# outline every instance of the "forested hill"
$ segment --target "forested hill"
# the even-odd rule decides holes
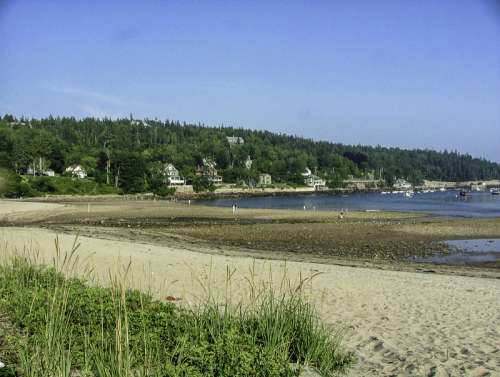
[[[268,132],[226,127],[208,127],[169,121],[121,119],[117,120],[86,118],[80,120],[70,117],[25,120],[6,115],[0,118],[0,164],[18,173],[25,171],[36,161],[41,161],[57,173],[62,173],[69,164],[80,163],[98,180],[102,180],[105,169],[109,167],[112,172],[128,167],[144,174],[153,170],[159,163],[172,162],[186,178],[194,177],[195,170],[204,157],[213,158],[225,182],[236,182],[257,178],[259,173],[271,173],[274,182],[302,183],[301,174],[307,166],[332,184],[339,183],[349,176],[359,177],[374,171],[377,178],[380,174],[390,184],[395,177],[406,178],[416,184],[424,179],[458,181],[500,178],[500,164],[454,152],[438,152],[430,150],[408,150],[393,148],[345,145]],[[230,146],[227,136],[243,137],[244,143]],[[250,169],[244,166],[249,155],[253,163]]]

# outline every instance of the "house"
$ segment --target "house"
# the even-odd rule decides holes
[[[249,170],[251,169],[253,162],[250,157],[251,156],[247,156],[247,158],[244,164],[246,169]]]
[[[37,169],[32,167],[28,167],[25,172],[29,175],[38,176],[45,176],[54,177],[55,175],[55,174],[54,170],[50,169],[41,170],[37,170]]]
[[[167,165],[166,163],[164,170],[164,174],[166,178],[166,180],[169,186],[180,186],[185,185],[185,180],[184,178],[180,176],[178,169],[176,169],[174,165],[170,163],[168,163]]]
[[[65,172],[70,174],[74,177],[76,177],[82,179],[87,177],[87,173],[83,167],[81,165],[77,164],[76,165],[72,165],[66,168],[65,171]]]
[[[307,186],[316,188],[322,188],[326,187],[326,181],[323,179],[315,175],[309,175],[311,176],[305,178],[304,182]]]
[[[205,158],[201,161],[203,162],[202,166],[198,166],[196,174],[199,176],[203,176],[207,178],[211,182],[215,184],[219,184],[222,183],[222,177],[218,175],[215,162],[207,158]]]
[[[312,187],[316,188],[314,189],[322,188],[326,187],[326,181],[320,177],[316,175],[312,174],[311,170],[307,167],[306,166],[304,173],[303,171],[302,175],[304,178],[304,182],[307,186]]]
[[[266,173],[261,173],[263,174],[259,174],[259,185],[263,186],[266,185],[271,185],[272,183],[272,179],[271,175]]]
[[[242,137],[234,136],[227,136],[226,139],[230,146],[231,147],[235,145],[242,145],[244,144],[244,140]]]
[[[397,190],[408,190],[412,189],[412,185],[407,181],[405,179],[399,178],[398,178],[393,185],[393,188]]]

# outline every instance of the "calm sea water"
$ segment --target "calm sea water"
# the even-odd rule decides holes
[[[229,207],[236,203],[239,208],[293,209],[302,209],[323,211],[344,209],[351,210],[370,210],[412,212],[423,212],[435,215],[469,217],[500,217],[500,195],[493,195],[488,192],[474,192],[469,196],[464,198],[458,196],[458,191],[451,190],[444,192],[415,193],[414,197],[408,198],[401,194],[360,193],[345,195],[331,195],[323,194],[257,197],[234,199],[219,199],[198,201],[198,203],[206,205]]]
[[[450,253],[446,254],[437,253],[431,256],[421,258],[417,257],[409,259],[418,262],[422,262],[438,264],[466,265],[490,262],[495,262],[500,260],[500,239],[472,239],[470,240],[451,240],[446,242],[451,248]]]

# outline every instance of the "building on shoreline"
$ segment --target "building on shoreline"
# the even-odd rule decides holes
[[[265,173],[261,173],[260,175],[259,173],[259,183],[257,183],[261,186],[271,185],[272,183],[272,178],[270,174]]]
[[[311,170],[307,167],[306,166],[304,173],[301,174],[304,178],[304,182],[306,186],[313,187],[316,189],[321,189],[326,187],[326,181],[320,177],[314,174],[312,174]]]
[[[216,184],[221,184],[223,180],[221,176],[219,175],[217,170],[215,161],[212,160],[207,158],[203,158],[202,163],[202,165],[197,167],[196,175],[206,177],[211,183]]]
[[[73,177],[80,178],[78,179],[83,179],[87,177],[87,173],[85,169],[80,165],[79,164],[75,164],[70,166],[65,169],[65,172],[69,174]]]
[[[164,172],[165,178],[166,176],[166,181],[169,186],[181,186],[186,184],[185,179],[181,176],[180,175],[178,169],[176,169],[174,165],[170,163],[167,163],[165,167]]]
[[[43,176],[54,177],[55,175],[55,174],[54,170],[51,169],[37,170],[32,167],[28,167],[28,169],[26,169],[26,174],[28,175],[39,176]]]

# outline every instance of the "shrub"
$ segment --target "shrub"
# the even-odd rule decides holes
[[[272,290],[267,291],[249,307],[221,305],[209,300],[198,307],[190,309],[154,300],[151,296],[126,288],[117,280],[112,280],[111,289],[86,285],[82,280],[64,278],[61,269],[41,267],[33,264],[26,259],[17,257],[0,267],[0,308],[25,335],[16,340],[19,351],[17,363],[24,376],[38,377],[47,376],[69,376],[75,371],[84,376],[109,377],[156,376],[225,376],[229,377],[258,376],[296,376],[299,372],[291,363],[307,364],[326,377],[345,371],[352,362],[352,355],[341,351],[338,340],[320,322],[313,309],[300,294],[292,295],[277,294]]]

